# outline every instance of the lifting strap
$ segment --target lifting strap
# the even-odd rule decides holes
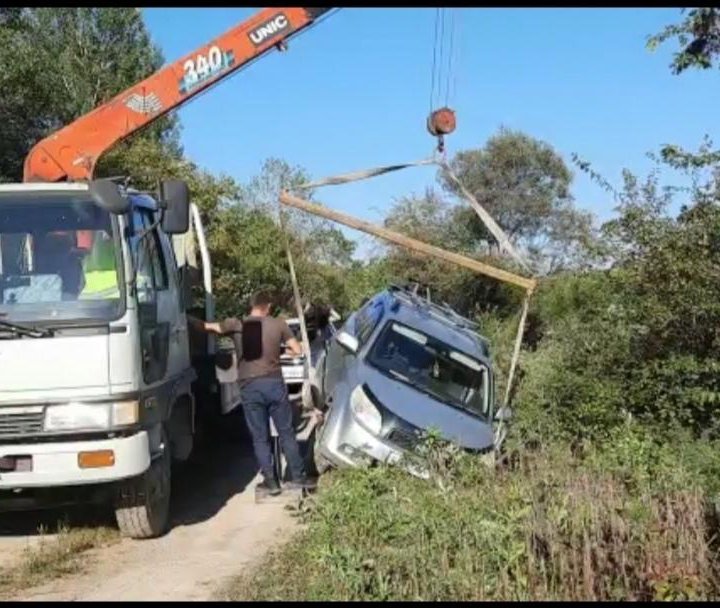
[[[284,212],[278,201],[280,227],[283,235],[293,291],[293,298],[295,302],[296,313],[300,324],[301,334],[301,340],[305,356],[304,369],[304,373],[305,377],[309,378],[310,362],[310,348],[309,339],[305,322],[304,312],[291,249],[286,225],[284,217]]]
[[[471,205],[478,215],[481,220],[498,242],[501,248],[507,252],[513,259],[527,271],[531,273],[531,269],[524,259],[515,249],[505,233],[492,217],[462,183],[445,160],[437,162],[447,175],[459,189],[463,196]]]
[[[445,160],[434,157],[417,161],[378,167],[328,177],[298,186],[299,190],[313,189],[330,185],[340,185],[363,180],[408,168],[431,165],[439,166],[450,179],[458,188],[460,193],[471,205],[483,223],[497,241],[502,250],[509,254],[519,265],[528,272],[532,272],[530,266],[514,247],[505,233],[492,217],[462,183]]]
[[[418,161],[393,165],[389,165],[333,176],[325,178],[298,186],[299,189],[313,189],[329,185],[339,185],[371,178],[391,172],[407,168],[428,165],[437,164],[437,160],[433,158]]]
[[[437,165],[457,187],[460,193],[474,209],[480,219],[497,241],[500,247],[528,272],[534,274],[530,266],[514,247],[506,234],[487,211],[461,182],[445,159],[433,158],[412,162],[383,166],[329,177],[300,185],[298,189],[307,190],[330,185],[339,185],[367,179],[411,167]],[[520,353],[530,302],[534,287],[527,287],[514,345],[503,402],[504,407],[509,406],[515,374]],[[296,302],[300,308],[299,292],[286,233],[285,233],[287,250]],[[496,448],[506,432],[506,423],[500,420],[496,432]],[[306,332],[303,318],[300,314],[304,342],[306,339]],[[309,343],[304,346],[309,353]],[[282,223],[282,208],[280,211]]]

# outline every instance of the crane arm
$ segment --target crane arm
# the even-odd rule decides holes
[[[229,76],[252,61],[276,47],[283,48],[285,41],[310,25],[330,8],[264,8],[247,20],[179,60],[164,67],[144,80],[36,144],[26,158],[24,166],[24,182],[54,182],[66,180],[90,180],[99,157],[114,145],[185,103],[212,85]]]

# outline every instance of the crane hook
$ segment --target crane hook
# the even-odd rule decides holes
[[[456,127],[456,121],[455,112],[446,106],[432,112],[427,119],[427,128],[429,133],[438,139],[438,152],[442,153],[444,150],[444,136],[453,132]]]

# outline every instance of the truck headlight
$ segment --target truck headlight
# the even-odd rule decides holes
[[[361,386],[357,386],[351,394],[350,403],[351,409],[355,417],[362,426],[375,435],[379,434],[382,426],[382,418],[380,412],[370,400]]]
[[[44,420],[44,431],[53,431],[108,430],[115,427],[129,426],[138,422],[139,416],[138,401],[121,401],[123,402],[99,403],[71,403],[47,407]]]

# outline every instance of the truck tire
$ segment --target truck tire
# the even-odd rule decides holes
[[[120,483],[115,506],[115,512],[116,520],[122,536],[137,539],[155,538],[161,535],[166,531],[169,521],[170,492],[171,488],[171,463],[172,457],[169,445],[165,441],[165,448],[160,456],[155,458],[146,472],[137,477]]]

